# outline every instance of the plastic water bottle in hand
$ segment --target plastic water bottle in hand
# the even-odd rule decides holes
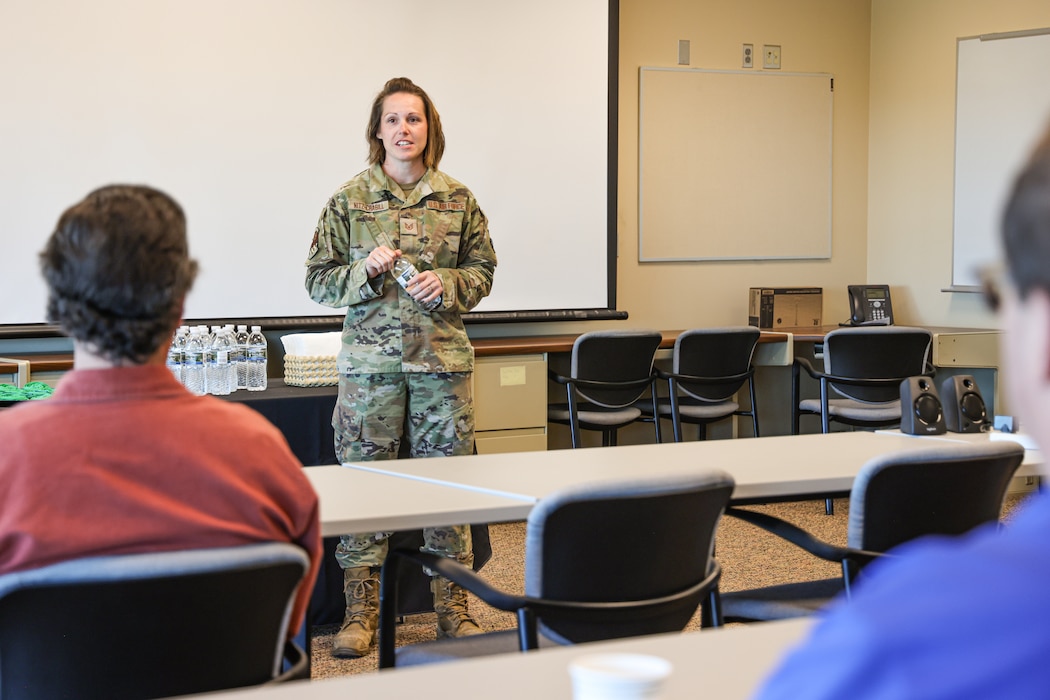
[[[400,257],[395,262],[391,272],[394,278],[402,288],[407,288],[408,282],[419,274],[418,269],[409,261],[404,257]],[[428,303],[419,303],[425,310],[430,311],[438,307],[441,303],[441,296]]]

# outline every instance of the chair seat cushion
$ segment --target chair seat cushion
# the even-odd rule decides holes
[[[723,617],[727,620],[775,620],[802,617],[812,614],[826,605],[844,589],[842,577],[800,582],[721,594]]]
[[[506,653],[520,653],[516,628],[460,638],[449,638],[403,646],[396,649],[396,667],[439,663]],[[538,638],[540,648],[558,647],[560,645],[540,634]]]
[[[729,416],[739,410],[739,403],[728,401],[712,403],[690,402],[684,399],[679,401],[679,412],[684,419],[711,420]],[[661,399],[657,408],[661,415],[671,416],[670,400]]]
[[[591,429],[616,428],[623,427],[637,420],[641,415],[641,410],[632,406],[616,409],[601,410],[588,406],[581,408],[577,411],[578,420],[581,426]],[[567,405],[555,405],[548,408],[548,418],[554,422],[569,423],[570,415]]]
[[[839,417],[852,420],[885,421],[899,420],[901,416],[900,400],[884,403],[865,403],[849,399],[829,399],[829,414],[834,417]],[[821,403],[819,399],[805,399],[800,402],[800,409],[805,412],[821,414]]]

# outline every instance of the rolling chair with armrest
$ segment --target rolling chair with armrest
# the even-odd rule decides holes
[[[0,698],[11,700],[69,697],[112,700],[165,697],[310,677],[306,652],[286,638],[297,587],[310,566],[308,556],[300,547],[286,543],[263,543],[243,546],[83,558],[0,576]]]
[[[750,326],[685,330],[676,338],[670,372],[657,368],[657,377],[668,382],[668,398],[660,398],[656,406],[660,418],[671,418],[674,442],[683,442],[682,423],[697,424],[699,440],[706,440],[706,425],[736,415],[752,418],[753,436],[759,437],[756,394],[753,378],[754,372],[752,361],[760,335],[759,329]],[[750,406],[746,411],[733,398],[745,382],[749,386]],[[636,403],[646,416],[654,415],[648,401],[643,400]]]
[[[683,630],[701,603],[701,626],[721,625],[718,596],[720,569],[712,554],[717,526],[733,488],[733,479],[722,471],[701,471],[686,477],[613,481],[566,489],[542,499],[530,513],[526,524],[525,595],[515,595],[499,591],[469,569],[450,559],[413,550],[392,551],[381,570],[379,664],[381,668],[446,661],[560,645]],[[405,646],[395,651],[397,572],[404,559],[423,564],[472,592],[486,604],[517,614],[517,629]]]
[[[651,419],[656,410],[655,375],[653,369],[655,355],[662,340],[662,334],[655,331],[595,331],[580,335],[573,343],[568,374],[550,370],[549,375],[552,380],[566,387],[567,402],[548,406],[548,418],[551,422],[569,425],[573,448],[582,447],[581,429],[602,432],[602,446],[616,445],[618,430],[634,422],[647,419],[635,404],[647,390],[651,391],[649,420],[654,423],[657,443],[661,441],[659,421]]]
[[[868,461],[857,476],[851,494],[846,548],[824,543],[792,524],[769,515],[738,508],[727,509],[727,514],[758,526],[823,559],[842,564],[842,577],[785,584],[757,589],[722,593],[722,608],[725,620],[744,621],[783,619],[813,614],[839,594],[850,595],[850,588],[867,563],[900,544],[924,535],[958,535],[982,524],[998,520],[1009,483],[1024,457],[1024,448],[1013,442],[945,443],[934,448],[888,454]]]

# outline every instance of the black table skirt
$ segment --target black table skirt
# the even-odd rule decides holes
[[[238,391],[222,398],[247,405],[261,414],[282,431],[293,452],[305,466],[337,464],[334,448],[334,430],[331,424],[338,394],[338,387],[296,387],[286,385],[283,380],[270,378],[267,389],[260,392]]]

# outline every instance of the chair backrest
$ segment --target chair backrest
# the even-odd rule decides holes
[[[529,515],[526,528],[525,595],[568,601],[602,602],[643,600],[677,593],[701,582],[713,568],[714,536],[734,485],[731,475],[712,469],[683,477],[645,479],[601,483],[564,490],[541,499]],[[642,618],[636,615],[606,615],[600,623],[540,618],[540,630],[564,644],[682,630],[706,593],[702,592],[661,615]]]
[[[824,356],[825,372],[836,376],[860,379],[892,379],[897,383],[889,382],[884,386],[858,386],[829,382],[832,389],[843,396],[865,402],[885,402],[899,399],[899,382],[906,378],[923,374],[928,370],[933,336],[927,329],[892,326],[864,328],[845,328],[832,331],[824,337]]]
[[[662,340],[662,334],[656,331],[634,330],[619,331],[595,331],[582,334],[575,340],[571,355],[571,378],[611,383],[608,387],[576,386],[577,392],[587,400],[599,405],[611,408],[627,406],[638,400],[649,387],[644,381],[652,376],[655,354]],[[615,383],[625,383],[618,388]]]
[[[920,536],[933,534],[959,535],[983,523],[997,520],[1011,478],[1023,459],[1024,451],[1019,444],[1007,441],[965,444],[945,442],[936,448],[889,454],[872,459],[862,468],[855,481],[851,492],[848,531],[848,546],[873,551],[884,551]]]
[[[0,576],[0,696],[5,700],[28,698],[151,698],[202,692],[263,683],[278,675],[295,591],[310,565],[302,548],[287,543],[264,543],[234,547],[84,558]]]
[[[760,335],[760,329],[750,326],[697,329],[685,331],[678,336],[675,342],[672,367],[675,374],[714,378],[746,375],[752,368],[752,360]],[[693,382],[679,379],[677,386],[688,395],[703,401],[719,402],[731,398],[747,380],[743,376],[738,380],[722,383]]]

